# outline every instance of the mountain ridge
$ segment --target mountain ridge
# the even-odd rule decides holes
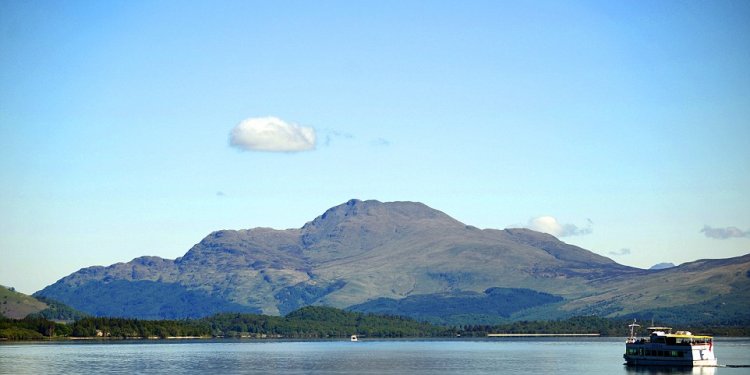
[[[189,304],[202,313],[231,308],[268,314],[281,314],[308,305],[324,305],[341,308],[359,305],[381,298],[399,300],[409,297],[469,293],[482,293],[493,288],[508,288],[548,294],[561,298],[549,316],[566,316],[577,312],[616,316],[635,312],[653,307],[639,290],[664,294],[661,304],[666,307],[711,299],[691,285],[690,278],[708,279],[711,293],[734,293],[743,300],[748,300],[749,278],[722,276],[716,269],[750,269],[750,264],[741,257],[699,265],[690,263],[667,270],[651,271],[620,265],[611,259],[573,245],[567,244],[550,235],[520,228],[500,230],[475,228],[421,203],[364,201],[354,199],[331,208],[299,228],[279,230],[268,228],[214,231],[173,261],[151,256],[138,257],[129,262],[82,269],[37,292],[94,315],[112,312],[143,311],[142,318],[179,318],[190,314]],[[158,305],[144,309],[137,299],[138,290],[144,288],[154,295],[148,300]],[[665,275],[684,282],[671,289],[658,286]],[[97,293],[112,296],[105,305],[96,303]],[[170,293],[169,303],[159,304],[159,293]],[[516,316],[523,317],[523,309]]]

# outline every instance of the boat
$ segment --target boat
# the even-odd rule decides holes
[[[672,327],[647,327],[650,336],[640,338],[636,337],[635,328],[640,326],[634,322],[630,326],[630,335],[626,341],[626,351],[623,356],[627,366],[661,366],[684,367],[717,367],[717,359],[714,352],[712,336],[694,335],[688,331],[678,331],[672,333]]]
[[[352,335],[350,339],[353,342],[357,342],[358,340],[358,339],[357,335]]]

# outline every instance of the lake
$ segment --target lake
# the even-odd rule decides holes
[[[545,374],[554,373],[577,374],[670,374],[681,373],[731,375],[750,374],[750,368],[697,368],[689,371],[662,369],[631,369],[623,366],[624,338],[490,338],[484,339],[422,340],[372,340],[362,339],[358,342],[340,341],[287,341],[228,340],[81,341],[18,343],[0,343],[0,374],[63,374],[96,373],[129,374],[138,373],[177,374],[233,373],[238,374],[444,374]],[[726,339],[717,338],[715,348],[720,364],[750,365],[750,339]]]

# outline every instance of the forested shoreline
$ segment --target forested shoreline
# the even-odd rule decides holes
[[[563,320],[549,321],[523,321],[497,325],[439,326],[402,317],[351,312],[328,307],[310,306],[295,311],[283,317],[253,314],[223,313],[200,319],[172,320],[144,320],[108,317],[84,317],[68,323],[55,322],[39,316],[17,320],[0,318],[0,340],[79,339],[83,338],[118,339],[216,338],[224,337],[265,339],[269,338],[314,339],[346,338],[353,334],[373,338],[463,337],[485,337],[490,333],[535,334],[598,334],[602,336],[625,336],[627,321],[595,317],[575,317]],[[724,326],[720,327],[679,327],[693,331],[720,336],[750,336],[750,328]]]

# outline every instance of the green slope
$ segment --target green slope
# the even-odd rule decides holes
[[[32,297],[16,291],[13,289],[8,287],[0,286],[0,315],[14,319],[21,319],[32,313],[37,313],[47,308],[48,305]]]

